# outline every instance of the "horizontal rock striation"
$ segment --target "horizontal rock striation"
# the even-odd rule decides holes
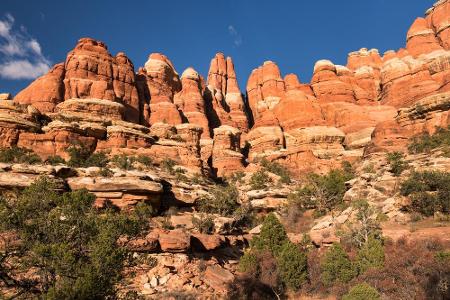
[[[111,154],[123,153],[130,154],[142,153],[160,162],[167,158],[196,171],[221,177],[245,168],[247,164],[264,157],[270,160],[276,160],[298,172],[309,170],[324,170],[335,166],[343,160],[352,160],[373,152],[404,148],[410,137],[424,132],[433,133],[436,127],[448,126],[448,94],[450,90],[450,0],[436,2],[422,17],[415,20],[406,34],[406,48],[380,54],[378,50],[363,48],[349,54],[346,66],[337,65],[328,60],[320,60],[315,64],[311,83],[302,83],[294,73],[284,76],[275,62],[267,61],[252,71],[248,79],[245,97],[239,88],[233,60],[219,52],[212,58],[206,79],[192,68],[187,68],[180,76],[169,58],[159,53],[151,53],[144,65],[135,72],[134,65],[124,53],[110,54],[105,44],[90,38],[82,38],[68,54],[64,63],[57,64],[45,75],[36,80],[10,100],[10,95],[2,94],[0,98],[0,125],[1,147],[17,146],[31,149],[44,158],[53,155],[67,156],[67,148],[74,143],[84,144],[90,151],[105,151]]]

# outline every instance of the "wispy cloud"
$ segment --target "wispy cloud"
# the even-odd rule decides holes
[[[23,25],[18,28],[15,28],[15,19],[11,14],[7,13],[2,20],[0,18],[0,77],[7,79],[11,79],[15,80],[20,79],[33,79],[47,72],[50,67],[50,62],[43,54],[39,42],[28,34],[26,29]]]
[[[233,42],[236,47],[239,47],[242,43],[242,37],[238,32],[233,25],[229,25],[228,27],[228,31],[230,35],[233,39]]]

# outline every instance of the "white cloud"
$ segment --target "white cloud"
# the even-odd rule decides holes
[[[36,54],[41,55],[41,48],[39,43],[34,39],[32,39],[32,40],[28,42],[28,44],[29,48],[33,50]]]
[[[237,31],[233,25],[229,25],[228,27],[228,31],[230,35],[233,39],[233,42],[236,47],[239,47],[242,43],[242,38],[240,34]]]
[[[32,63],[27,60],[13,60],[0,65],[1,76],[8,79],[32,79],[44,74],[49,70],[49,66],[44,62],[36,62]]]
[[[0,21],[0,77],[7,79],[33,79],[47,72],[50,67],[50,63],[46,57],[42,54],[42,50],[39,42],[28,34],[25,27],[23,25],[19,26],[19,30],[15,30],[14,27],[15,20],[13,16],[8,13]]]

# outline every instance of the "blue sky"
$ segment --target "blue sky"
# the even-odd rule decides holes
[[[347,0],[343,1],[329,0],[270,1],[266,0],[205,0],[183,1],[172,0],[96,1],[92,0],[62,1],[36,1],[2,0],[0,12],[0,92],[10,92],[15,94],[31,82],[31,78],[45,71],[46,67],[65,60],[66,55],[75,45],[78,38],[88,36],[106,42],[111,53],[125,52],[133,62],[136,69],[144,64],[149,54],[153,52],[162,52],[170,58],[179,74],[190,65],[203,75],[207,75],[210,59],[219,51],[233,57],[240,86],[243,92],[250,72],[266,60],[276,61],[283,74],[296,73],[302,82],[309,82],[315,61],[328,58],[337,64],[346,64],[347,53],[362,48],[376,48],[382,51],[404,47],[406,32],[416,17],[423,16],[426,9],[432,6],[435,0]]]

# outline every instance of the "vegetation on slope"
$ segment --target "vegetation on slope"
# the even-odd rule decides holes
[[[52,182],[45,178],[42,178],[15,197],[1,197],[0,202],[0,230],[5,242],[0,251],[0,283],[6,287],[15,289],[18,295],[25,297],[51,299],[104,299],[115,295],[115,284],[122,277],[120,273],[127,251],[117,246],[116,242],[121,234],[135,235],[145,228],[144,218],[148,217],[148,209],[141,207],[134,213],[126,214],[117,213],[110,210],[97,211],[92,205],[96,197],[85,190],[81,190],[60,194],[56,193]]]

